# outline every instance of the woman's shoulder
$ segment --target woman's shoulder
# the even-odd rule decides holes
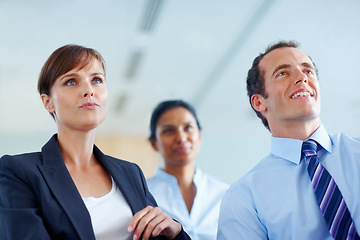
[[[0,158],[0,177],[4,175],[11,176],[17,176],[17,178],[25,179],[32,178],[39,175],[38,166],[41,161],[41,153],[37,152],[32,152],[34,153],[26,153],[14,155],[5,155]]]
[[[27,165],[25,164],[32,165],[40,161],[41,157],[41,152],[32,152],[30,153],[25,153],[13,155],[3,155],[0,159],[0,164],[1,166],[6,165],[18,164]]]
[[[196,169],[200,176],[198,177],[202,178],[202,180],[207,182],[207,185],[212,186],[214,188],[222,189],[222,190],[226,191],[228,189],[229,185],[229,184],[226,183],[213,176],[203,172],[198,168]]]

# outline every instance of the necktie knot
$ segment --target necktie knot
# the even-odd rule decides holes
[[[317,155],[317,145],[316,141],[309,139],[311,140],[308,140],[304,142],[303,143],[302,147],[302,151],[306,157],[313,156],[313,155]]]

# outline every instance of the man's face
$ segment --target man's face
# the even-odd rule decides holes
[[[261,101],[261,106],[260,111],[269,122],[270,130],[284,126],[290,126],[297,123],[302,123],[305,121],[315,121],[320,122],[319,116],[320,114],[320,91],[318,81],[313,63],[307,55],[301,51],[295,48],[284,47],[272,51],[263,57],[259,64],[260,72],[264,78],[265,90],[267,98],[259,97]]]

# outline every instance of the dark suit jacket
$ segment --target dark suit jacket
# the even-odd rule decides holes
[[[95,239],[89,213],[65,165],[57,144],[57,135],[55,134],[43,147],[41,152],[23,154],[12,156],[5,155],[0,160],[0,239],[78,239],[90,240]],[[94,145],[94,155],[103,165],[113,178],[131,208],[133,214],[149,205],[158,206],[148,190],[146,182],[141,169],[135,164],[104,155],[98,148]],[[176,239],[190,239],[183,229]]]

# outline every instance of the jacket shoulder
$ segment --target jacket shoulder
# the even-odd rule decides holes
[[[0,167],[14,165],[35,165],[35,164],[40,162],[42,157],[41,154],[41,152],[34,152],[32,153],[26,153],[14,155],[5,155],[0,158]]]

